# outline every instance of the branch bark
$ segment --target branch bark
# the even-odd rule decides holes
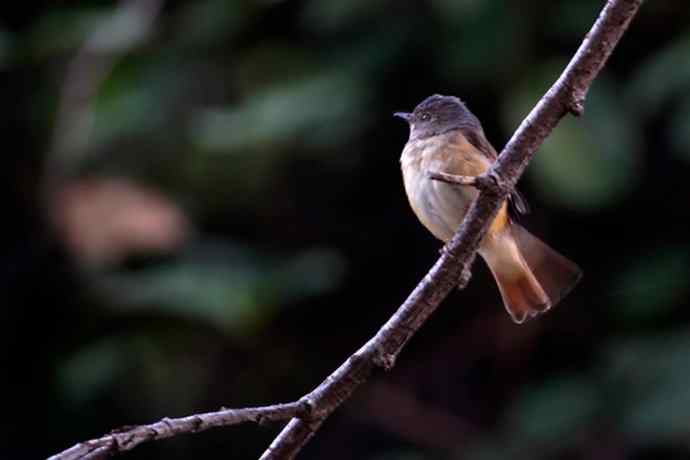
[[[641,5],[643,0],[609,0],[563,73],[523,121],[490,169],[476,180],[457,180],[481,185],[480,192],[462,224],[435,264],[395,313],[369,341],[350,357],[315,389],[296,402],[281,406],[291,408],[275,413],[268,410],[279,406],[236,410],[249,411],[242,417],[217,418],[221,412],[201,415],[214,421],[201,426],[195,420],[202,416],[192,416],[179,419],[166,419],[155,424],[135,427],[80,444],[51,458],[56,460],[93,459],[130,449],[141,442],[197,431],[215,426],[227,425],[255,420],[257,411],[274,414],[268,420],[292,419],[261,456],[262,460],[293,459],[312,437],[329,415],[353,393],[378,366],[388,371],[393,366],[400,351],[455,286],[466,284],[478,246],[502,202],[508,197],[535,152],[561,119],[568,113],[580,116],[584,110],[584,101],[591,83],[604,65]]]
[[[264,423],[282,420],[287,420],[294,417],[305,417],[309,412],[309,406],[303,401],[261,407],[237,409],[222,409],[216,412],[204,413],[178,418],[165,418],[153,424],[124,427],[116,430],[105,436],[80,443],[52,457],[47,460],[89,460],[105,458],[111,455],[127,451],[144,442],[163,439],[186,433],[194,433],[207,430],[214,427],[233,425],[247,422]]]

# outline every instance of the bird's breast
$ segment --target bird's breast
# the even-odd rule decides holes
[[[472,201],[476,197],[477,191],[471,187],[454,186],[431,179],[427,175],[431,172],[445,172],[461,175],[476,175],[481,173],[475,165],[476,161],[483,161],[471,157],[471,153],[465,152],[443,135],[424,139],[410,140],[405,147],[401,159],[401,165],[406,193],[412,209],[423,224],[434,236],[443,241],[449,241],[462,221]]]

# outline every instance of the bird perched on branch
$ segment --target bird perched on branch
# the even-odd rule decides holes
[[[452,184],[431,178],[435,173],[450,177],[476,177],[486,172],[497,158],[496,151],[485,137],[481,124],[460,99],[452,96],[433,95],[424,100],[410,113],[399,112],[394,115],[406,120],[410,127],[410,135],[401,156],[401,165],[405,188],[411,207],[423,225],[437,238],[446,243],[452,238],[479,192],[472,185]],[[572,262],[529,233],[525,228],[515,222],[508,205],[504,201],[481,243],[478,252],[488,265],[496,280],[507,311],[517,324],[548,310],[568,294],[581,277],[581,270]],[[526,206],[520,195],[514,192],[509,199],[515,212],[526,213]]]

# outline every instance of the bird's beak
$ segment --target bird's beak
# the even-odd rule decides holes
[[[411,117],[412,115],[411,113],[401,112],[396,112],[393,114],[396,118],[397,117],[401,118],[408,122],[410,122]]]

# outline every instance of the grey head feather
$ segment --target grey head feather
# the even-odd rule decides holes
[[[477,130],[481,130],[481,125],[478,119],[473,115],[462,101],[458,97],[435,94],[422,101],[414,110],[410,115],[408,120],[411,127],[411,138],[422,139],[442,134],[456,129]]]

